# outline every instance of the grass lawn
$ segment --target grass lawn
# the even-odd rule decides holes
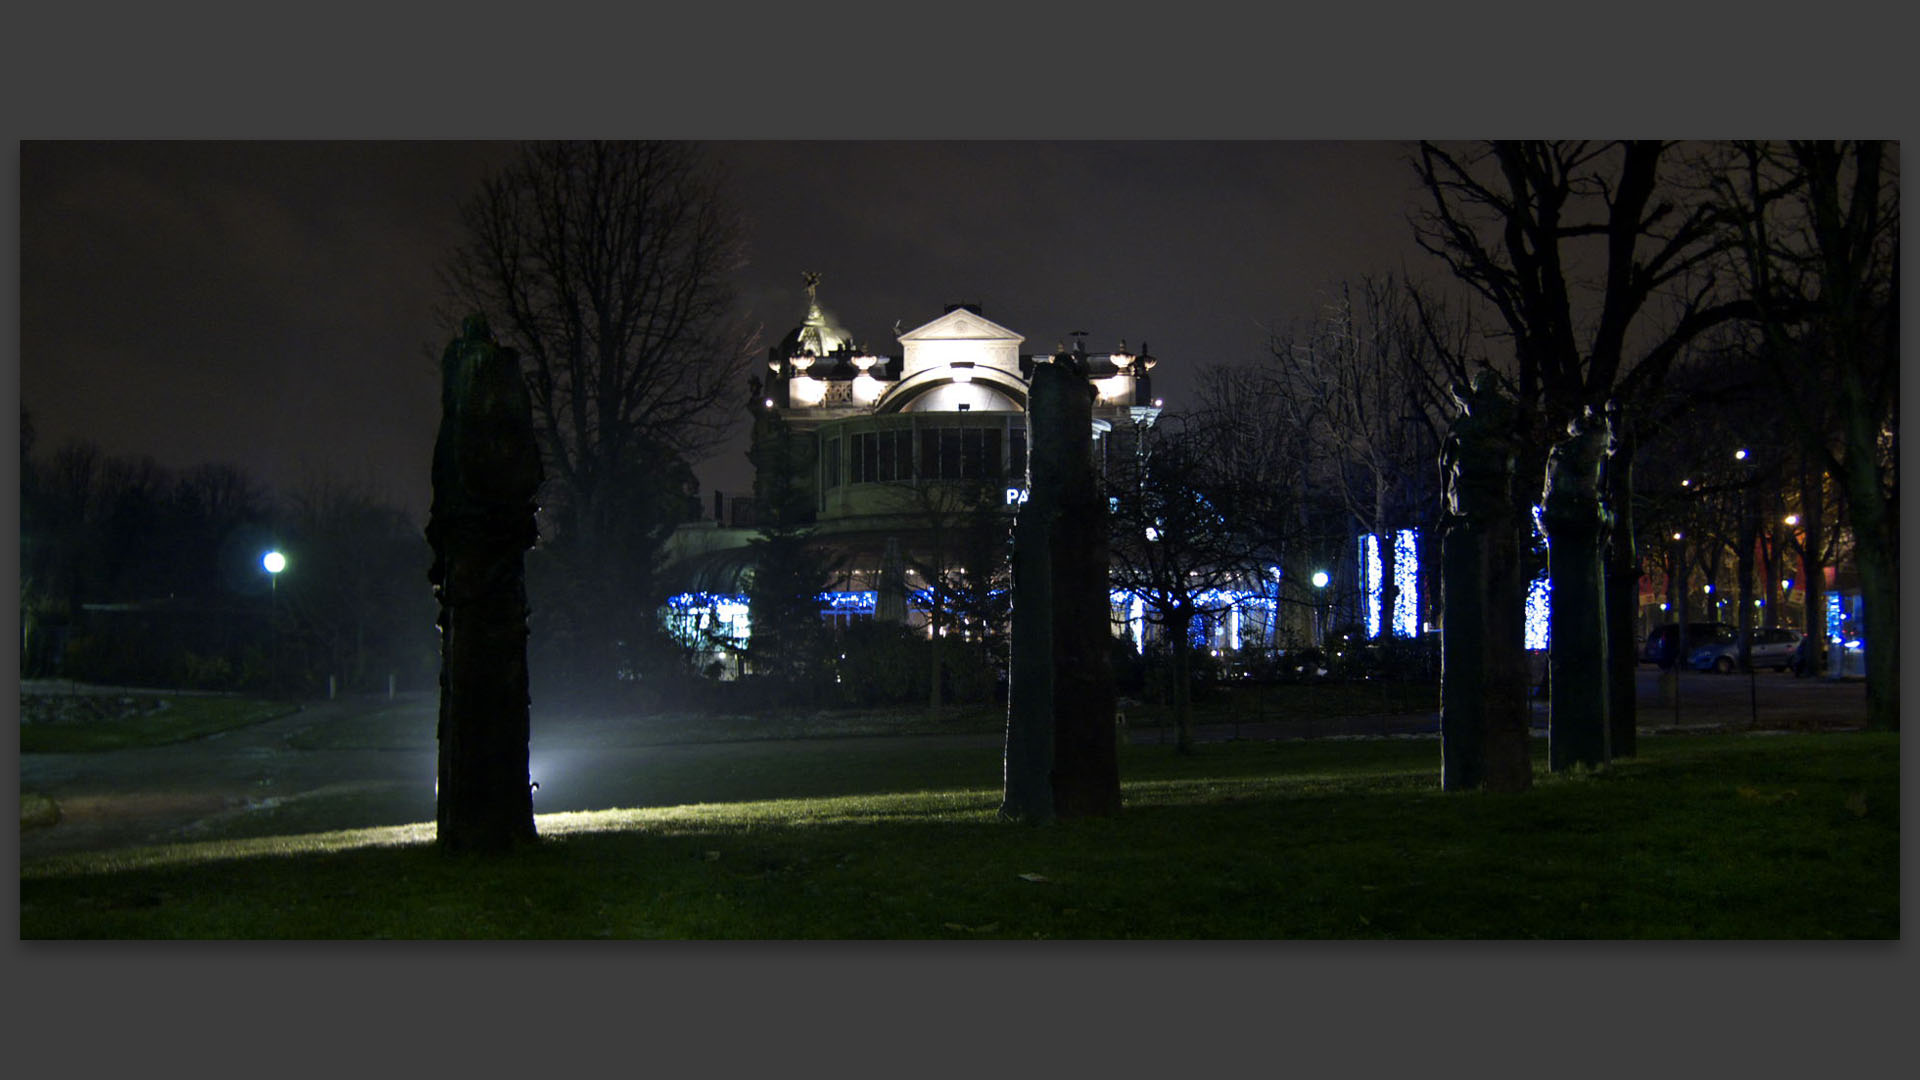
[[[236,697],[176,695],[112,695],[83,697],[88,706],[69,718],[25,723],[20,726],[20,751],[56,753],[106,751],[179,742],[266,721],[297,711],[297,704]]]
[[[1159,745],[1122,748],[1127,808],[1118,817],[1030,828],[996,820],[997,789],[918,786],[925,776],[977,771],[979,750],[927,749],[928,756],[956,755],[953,767],[923,762],[890,785],[869,773],[864,794],[541,816],[541,844],[503,859],[447,858],[431,846],[432,825],[220,842],[37,860],[21,865],[21,938],[960,938],[1898,938],[1898,735],[1644,737],[1640,756],[1591,775],[1547,776],[1527,796],[1447,795],[1435,790],[1438,748],[1432,739],[1211,744],[1186,759]]]

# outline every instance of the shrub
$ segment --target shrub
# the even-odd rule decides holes
[[[1141,692],[1143,700],[1159,704],[1171,704],[1172,696],[1168,690],[1171,673],[1171,657],[1164,642],[1149,643],[1144,661],[1145,668]],[[1189,701],[1198,702],[1205,700],[1220,680],[1223,671],[1220,658],[1215,656],[1210,648],[1189,646]]]
[[[861,707],[905,704],[926,698],[930,662],[928,641],[902,625],[861,620],[836,634],[831,641],[834,652],[830,662],[835,696],[846,705]],[[942,660],[952,663],[953,649]]]
[[[1128,636],[1122,634],[1113,636],[1110,643],[1110,655],[1116,693],[1122,696],[1139,697],[1144,694],[1147,675],[1147,667],[1145,659]]]
[[[205,656],[187,650],[181,657],[178,682],[188,688],[206,690],[231,690],[237,682],[233,664],[226,657],[217,655]]]

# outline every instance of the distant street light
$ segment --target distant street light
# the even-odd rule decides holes
[[[277,577],[286,567],[287,561],[284,555],[277,550],[270,550],[263,556],[262,565],[270,577],[270,587],[274,597],[274,605],[277,611]]]
[[[276,549],[268,551],[262,558],[262,566],[269,575],[271,600],[270,613],[270,631],[272,635],[272,667],[270,678],[276,686],[278,682],[279,654],[279,637],[277,619],[277,580],[279,575],[286,567],[287,561],[284,555]]]
[[[1320,591],[1319,602],[1316,606],[1317,626],[1317,635],[1320,645],[1324,648],[1326,644],[1329,615],[1326,602],[1325,590],[1330,580],[1329,574],[1323,570],[1317,570],[1312,574],[1310,579],[1315,589]]]

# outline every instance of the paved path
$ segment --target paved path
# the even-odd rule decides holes
[[[21,790],[51,795],[63,809],[61,823],[21,834],[21,857],[251,832],[364,827],[433,819],[435,755],[430,736],[431,705],[423,702],[409,723],[429,728],[392,741],[394,746],[331,750],[302,749],[302,737],[386,703],[344,700],[308,704],[298,714],[173,746],[101,753],[21,755]],[[531,772],[544,785],[535,805],[540,812],[679,804],[702,798],[684,779],[721,770],[750,776],[769,761],[810,753],[897,755],[902,746],[995,748],[1001,741],[996,734],[898,736],[657,745],[631,723],[581,720],[535,724]],[[1677,713],[1653,668],[1643,667],[1639,676],[1640,728],[1643,732],[1858,727],[1866,715],[1863,683],[1802,679],[1766,672],[1752,678],[1685,673],[1680,680]],[[1435,713],[1203,724],[1195,732],[1200,741],[1386,736],[1432,737],[1439,727]],[[1135,745],[1171,741],[1170,731],[1134,727],[1126,735]],[[1543,733],[1547,708],[1536,703],[1536,729]]]

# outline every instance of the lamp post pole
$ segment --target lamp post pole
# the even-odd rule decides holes
[[[284,555],[276,549],[268,551],[262,558],[263,569],[268,573],[270,582],[270,629],[271,639],[270,682],[277,689],[280,675],[279,636],[277,613],[277,580],[280,573],[285,569],[287,562]]]
[[[1326,591],[1330,578],[1327,571],[1322,570],[1313,572],[1311,581],[1316,591],[1317,601],[1314,614],[1316,622],[1315,631],[1316,641],[1323,650],[1326,646],[1326,625],[1328,617],[1326,606]]]

